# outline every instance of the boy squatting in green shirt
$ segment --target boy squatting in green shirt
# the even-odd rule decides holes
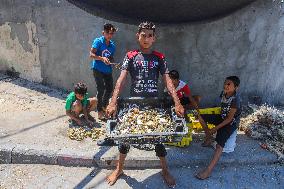
[[[91,127],[95,121],[95,120],[90,114],[91,111],[95,110],[95,109],[97,105],[97,98],[93,97],[94,98],[88,98],[87,87],[85,83],[77,83],[74,87],[74,92],[71,92],[68,96],[66,100],[66,104],[65,107],[66,111],[66,115],[68,116],[80,126],[83,126],[83,123],[79,117],[83,112],[84,116],[84,117],[86,121],[87,125]]]

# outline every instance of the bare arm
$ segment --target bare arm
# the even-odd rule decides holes
[[[199,108],[196,102],[192,96],[193,95],[189,95],[188,97],[190,101],[190,102],[197,111],[199,111]]]
[[[174,102],[176,105],[180,104],[179,98],[178,97],[176,93],[176,91],[173,84],[172,83],[172,82],[168,74],[164,74],[163,77],[164,82],[167,88],[169,93],[172,97],[174,101]]]
[[[184,109],[180,102],[180,101],[176,93],[176,91],[168,74],[163,74],[163,79],[166,86],[169,92],[169,93],[172,97],[174,101],[175,105],[175,110],[178,116],[183,117],[184,115]]]
[[[91,48],[90,52],[89,53],[90,58],[92,58],[96,60],[101,60],[102,62],[102,57],[95,54],[97,51],[97,49],[95,48]]]
[[[77,118],[75,114],[70,111],[72,110],[66,110],[66,115],[69,116],[72,120],[76,121],[80,126],[81,124],[81,120],[78,118]]]
[[[97,50],[96,48],[91,48],[90,52],[89,53],[89,57],[94,59],[97,60],[103,61],[104,63],[109,64],[110,62],[108,58],[96,55],[95,52],[96,54]]]
[[[120,75],[116,83],[113,93],[110,103],[112,105],[116,105],[117,103],[117,99],[119,95],[122,88],[124,87],[125,81],[127,77],[128,71],[126,70],[122,70]]]
[[[232,122],[233,119],[235,114],[237,111],[237,109],[235,108],[231,108],[231,109],[227,116],[222,123],[219,124],[215,127],[216,129],[217,130]]]
[[[111,117],[112,116],[116,113],[117,103],[117,99],[125,83],[125,81],[127,77],[128,71],[126,70],[122,70],[120,75],[116,83],[111,100],[107,107],[106,111],[107,117]]]
[[[83,107],[83,113],[86,120],[87,121],[89,121],[88,117],[87,108],[85,107]]]

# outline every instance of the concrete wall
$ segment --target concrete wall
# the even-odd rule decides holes
[[[257,95],[262,97],[264,102],[275,104],[284,104],[284,66],[283,59],[284,49],[283,45],[284,17],[280,1],[264,0],[258,0],[250,5],[224,18],[212,22],[202,23],[171,25],[158,25],[158,40],[154,47],[166,55],[169,67],[180,71],[183,80],[189,82],[193,94],[199,94],[203,96],[203,105],[211,105],[222,89],[224,78],[229,75],[238,75],[241,79],[241,92],[245,101],[251,96]],[[109,21],[99,17],[93,16],[65,1],[49,0],[45,1],[35,0],[0,0],[0,70],[13,68],[20,73],[20,76],[28,79],[42,82],[67,89],[72,89],[73,84],[81,80],[85,81],[89,86],[91,93],[95,94],[95,83],[90,68],[89,49],[94,37],[100,36],[103,24],[108,21],[119,27],[119,32],[113,37],[117,45],[116,61],[122,61],[126,51],[137,47],[137,43],[135,38],[136,26],[132,25]],[[114,72],[116,79],[119,71]],[[123,95],[129,94],[124,90]]]

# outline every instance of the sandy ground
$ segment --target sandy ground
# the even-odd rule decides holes
[[[81,142],[70,140],[67,135],[67,130],[69,126],[69,120],[65,113],[65,99],[68,94],[64,91],[45,86],[41,84],[31,82],[18,78],[5,78],[5,75],[0,75],[0,144],[4,144],[11,143],[19,145],[27,146],[35,149],[39,148],[59,150],[62,149],[75,149],[93,152],[94,150],[95,142],[88,138]],[[96,112],[92,112],[92,116],[96,116]]]

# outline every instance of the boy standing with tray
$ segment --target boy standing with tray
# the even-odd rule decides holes
[[[140,46],[140,50],[129,51],[124,60],[121,73],[118,79],[110,102],[106,110],[108,118],[116,112],[117,106],[117,99],[128,74],[128,72],[131,76],[131,90],[130,92],[132,97],[158,97],[158,83],[159,73],[161,74],[170,94],[174,100],[175,106],[175,110],[178,116],[184,116],[184,109],[178,98],[174,87],[168,74],[168,70],[164,55],[161,53],[152,50],[152,45],[155,41],[155,25],[150,22],[142,22],[138,28],[138,32],[136,35]],[[111,186],[115,183],[120,175],[123,174],[123,168],[125,159],[130,147],[129,144],[123,143],[118,145],[120,154],[116,169],[114,170],[112,174],[107,177],[107,181]],[[169,172],[165,157],[167,153],[163,144],[156,144],[155,149],[156,155],[159,157],[162,170],[162,175],[168,186],[175,186],[175,180]]]

